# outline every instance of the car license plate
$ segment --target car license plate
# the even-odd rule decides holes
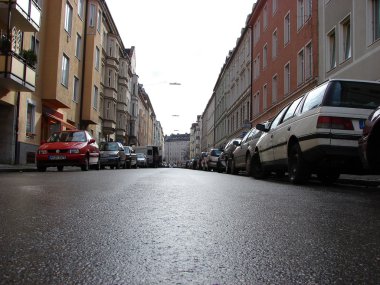
[[[62,160],[66,159],[66,156],[62,155],[55,155],[53,156],[49,156],[49,160]]]
[[[359,125],[360,129],[364,129],[365,124],[366,120],[364,119],[360,119],[359,121]]]

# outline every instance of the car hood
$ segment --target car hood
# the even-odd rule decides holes
[[[85,142],[53,142],[51,143],[45,143],[39,147],[40,150],[59,149],[79,149],[83,148],[88,144]]]
[[[100,151],[100,154],[103,156],[113,155],[117,155],[118,153],[118,151]]]

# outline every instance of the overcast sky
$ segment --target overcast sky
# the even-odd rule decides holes
[[[137,73],[139,77],[139,81],[144,87],[150,98],[157,118],[161,123],[165,134],[178,133],[189,133],[191,124],[196,121],[196,116],[202,114],[211,95],[220,71],[230,50],[236,46],[236,41],[240,36],[242,27],[244,28],[247,16],[251,12],[254,0],[106,0],[107,4],[126,48],[135,46],[136,50]],[[182,85],[170,85],[171,82],[176,82]]]

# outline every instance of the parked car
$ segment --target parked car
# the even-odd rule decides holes
[[[147,166],[147,159],[144,153],[136,153],[137,162],[137,166],[139,167],[143,167],[146,168]]]
[[[131,146],[123,146],[126,157],[126,168],[133,168],[131,167],[137,168],[137,157],[135,152]]]
[[[207,170],[217,170],[217,167],[218,159],[222,152],[220,149],[211,149],[208,153],[206,162],[207,164]]]
[[[198,159],[197,168],[197,169],[202,170],[207,170],[208,168],[207,162],[208,152],[201,152],[201,154]]]
[[[365,121],[374,108],[380,105],[380,82],[348,80],[339,80],[335,79],[323,83],[289,104],[278,113],[269,126],[260,123],[255,127],[264,132],[257,143],[253,158],[252,173],[255,178],[264,178],[271,170],[281,173],[287,171],[291,182],[296,184],[304,182],[310,177],[311,173],[316,173],[319,179],[324,183],[333,183],[341,173],[360,173],[362,169],[358,148],[358,141],[361,136]]]
[[[240,143],[242,139],[240,138],[234,138],[230,140],[229,140],[218,158],[217,167],[218,172],[221,172],[226,171],[226,173],[230,173],[230,169],[232,158],[232,154],[233,152]]]
[[[108,166],[112,169],[117,168],[115,169],[120,169],[121,167],[125,168],[126,162],[126,157],[123,146],[121,143],[117,142],[101,142],[99,147],[100,151],[100,156],[101,168],[103,169],[107,166]]]
[[[251,168],[252,170],[252,157],[255,151],[256,144],[262,134],[262,131],[260,131],[254,127],[246,134],[238,145],[237,145],[232,154],[229,164],[230,173],[237,174],[239,170],[245,171],[247,176],[252,176]]]
[[[380,105],[370,115],[366,121],[364,127],[362,136],[359,140],[359,152],[364,169],[370,173],[375,174],[380,174]]]
[[[98,170],[100,169],[100,154],[98,145],[88,132],[84,130],[65,130],[67,131],[56,132],[51,135],[49,139],[38,148],[36,156],[36,163],[38,171],[42,172],[46,171],[47,167],[57,167],[57,171],[63,171],[64,166],[79,166],[83,171],[87,171],[91,166]]]

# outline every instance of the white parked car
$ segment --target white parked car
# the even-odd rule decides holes
[[[380,105],[380,82],[349,80],[329,80],[294,101],[281,110],[273,119],[269,127],[259,123],[256,128],[265,132],[257,143],[253,158],[252,173],[255,178],[263,178],[271,171],[281,173],[288,172],[290,181],[296,184],[304,182],[308,179],[311,173],[316,173],[321,181],[325,183],[333,183],[341,173],[358,173],[362,170],[358,150],[358,141],[361,136],[365,121],[373,109]]]

